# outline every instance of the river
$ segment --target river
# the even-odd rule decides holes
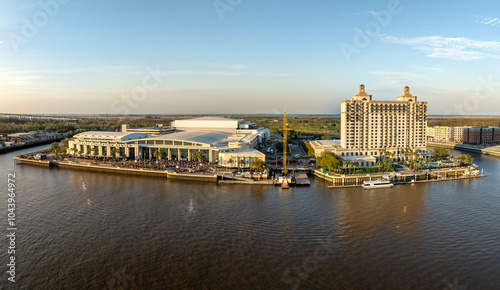
[[[500,158],[471,153],[487,178],[396,186],[391,189],[365,190],[358,188],[328,189],[326,182],[312,179],[311,187],[302,187],[285,190],[269,186],[221,185],[177,182],[160,179],[15,165],[12,157],[41,147],[0,155],[2,235],[7,235],[7,175],[15,172],[16,194],[16,283],[7,282],[7,245],[4,241],[0,250],[3,289],[176,289],[191,288],[330,289],[334,288],[387,289],[500,289]]]

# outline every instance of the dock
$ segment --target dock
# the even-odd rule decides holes
[[[296,186],[310,186],[310,182],[309,178],[305,172],[296,172],[295,175],[295,180]]]
[[[329,188],[342,188],[361,187],[364,181],[372,181],[380,179],[384,176],[389,176],[394,185],[435,182],[454,180],[461,180],[486,177],[483,173],[475,175],[468,175],[464,173],[469,169],[462,166],[462,168],[444,169],[440,169],[427,172],[421,172],[409,174],[394,173],[360,174],[354,174],[350,175],[346,174],[341,174],[325,173],[318,170],[314,171],[315,176],[332,184],[327,187]]]

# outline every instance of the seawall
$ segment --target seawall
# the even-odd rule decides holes
[[[126,175],[144,176],[162,178],[168,178],[172,180],[177,180],[201,182],[210,182],[217,183],[217,174],[211,174],[211,175],[192,173],[176,173],[175,171],[165,170],[160,171],[156,170],[125,168],[96,165],[87,164],[88,163],[62,162],[26,159],[17,157],[14,157],[16,164],[21,164],[39,166],[50,168],[54,167],[68,169],[117,174]]]
[[[427,142],[427,146],[430,147],[440,147],[455,150],[460,150],[470,152],[479,153],[493,156],[500,157],[500,152],[493,151],[486,148],[483,149],[474,147],[475,146],[463,145],[455,144],[441,143],[431,142]]]

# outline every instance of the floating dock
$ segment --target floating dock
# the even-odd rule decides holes
[[[386,176],[390,176],[394,185],[431,182],[454,180],[461,180],[474,178],[487,177],[483,174],[471,175],[464,174],[470,169],[462,167],[463,168],[444,169],[427,172],[420,172],[416,174],[381,173],[379,174],[355,174],[351,175],[345,174],[340,174],[324,173],[318,170],[314,170],[314,175],[319,178],[331,183],[331,185],[327,188],[338,188],[361,187],[364,181],[372,181],[380,179]]]

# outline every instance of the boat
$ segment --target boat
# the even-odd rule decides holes
[[[478,176],[479,174],[479,170],[475,169],[473,170],[467,170],[462,174],[465,176]]]
[[[386,179],[378,179],[380,180],[372,181],[364,181],[362,186],[363,186],[364,189],[385,188],[389,188],[394,186],[394,185],[390,180]]]
[[[281,184],[281,188],[284,189],[289,189],[290,187],[288,183],[287,178],[285,178]]]

